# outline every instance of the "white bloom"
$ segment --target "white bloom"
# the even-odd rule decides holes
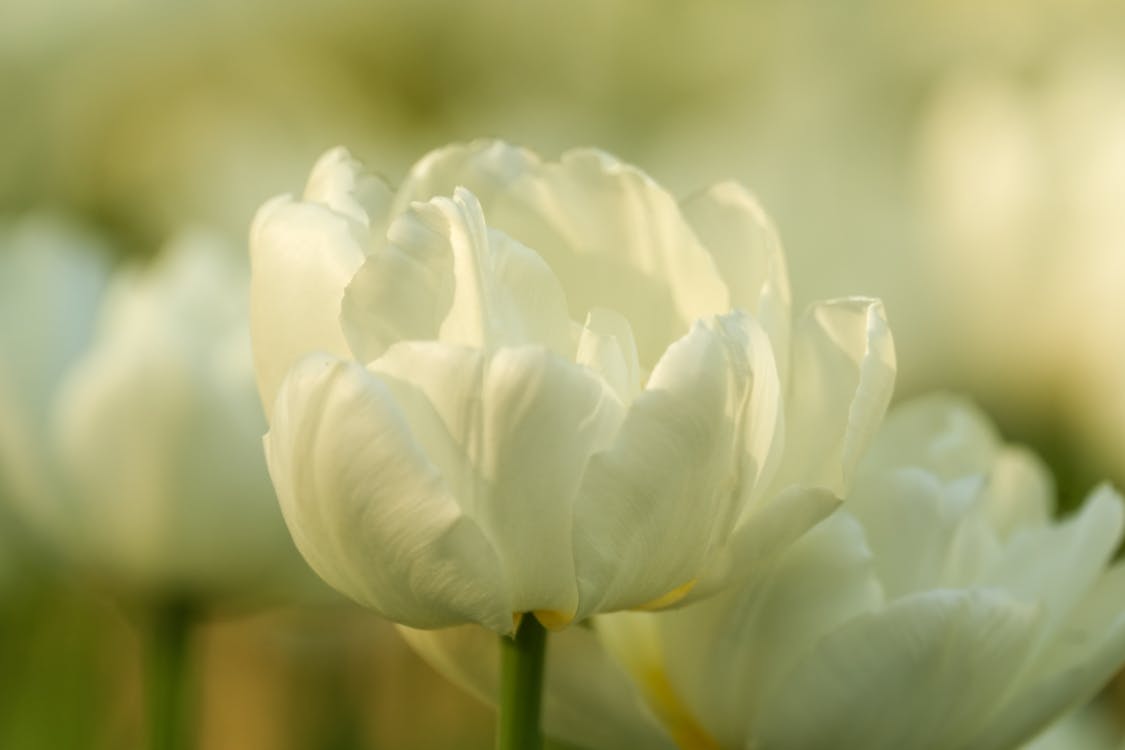
[[[0,367],[0,459],[16,509],[31,526],[77,561],[133,590],[164,595],[218,595],[273,579],[293,554],[260,455],[259,437],[265,426],[255,393],[248,338],[244,271],[226,246],[204,236],[185,237],[148,268],[124,270],[114,277],[104,295],[98,293],[106,273],[82,248],[51,232],[32,230],[0,259],[6,287],[0,335],[5,351]]]
[[[651,705],[683,747],[746,748],[923,748],[1005,750],[1031,738],[1054,718],[1092,695],[1125,660],[1125,565],[1107,567],[1122,536],[1122,499],[1109,488],[1096,489],[1078,514],[1059,523],[1051,520],[1053,490],[1048,475],[1033,455],[1001,444],[990,425],[971,407],[947,397],[931,397],[894,410],[865,460],[843,509],[801,539],[748,584],[691,607],[657,615],[626,613],[600,618],[596,624],[608,647],[636,677]]]
[[[282,197],[263,206],[252,230],[252,329],[258,382],[272,423],[265,442],[271,473],[294,540],[314,569],[333,586],[397,622],[427,628],[474,622],[508,633],[516,613],[532,612],[552,626],[598,612],[666,604],[712,591],[730,575],[785,545],[834,508],[862,447],[879,423],[893,384],[893,348],[877,301],[853,299],[817,304],[791,330],[788,284],[779,242],[755,200],[740,186],[725,183],[678,203],[644,173],[596,150],[573,151],[554,163],[496,141],[440,149],[420,161],[395,193],[338,149],[316,165],[302,201]]]

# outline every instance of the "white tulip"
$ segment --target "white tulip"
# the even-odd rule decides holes
[[[659,614],[625,613],[599,618],[596,625],[606,646],[632,672],[652,709],[683,748],[881,748],[1006,750],[1026,741],[1066,710],[1089,698],[1125,661],[1125,565],[1109,565],[1123,532],[1121,496],[1105,486],[1093,492],[1079,513],[1060,522],[1051,519],[1053,489],[1048,474],[1032,455],[1000,443],[991,425],[969,405],[941,395],[919,400],[893,411],[862,465],[843,509],[803,537],[745,585],[691,607]]]
[[[312,567],[332,586],[394,621],[423,629],[475,622],[505,634],[523,612],[554,628],[599,612],[663,606],[711,593],[735,573],[785,546],[832,510],[867,439],[878,426],[892,387],[895,356],[879,302],[850,298],[816,305],[791,329],[785,262],[775,232],[752,196],[734,183],[721,184],[679,203],[644,173],[596,150],[572,151],[553,163],[503,143],[483,141],[434,151],[415,166],[396,193],[339,149],[326,154],[313,170],[303,199],[276,198],[261,209],[252,230],[251,321],[259,386],[271,422],[265,451],[291,535]]]
[[[264,422],[254,388],[245,299],[246,273],[229,247],[208,236],[186,236],[149,267],[119,271],[102,294],[106,271],[82,245],[50,226],[22,229],[0,260],[5,288],[0,329],[5,355],[0,362],[0,463],[14,511],[69,558],[109,580],[114,587],[165,597],[223,595],[266,582],[273,583],[293,555],[259,449]]]

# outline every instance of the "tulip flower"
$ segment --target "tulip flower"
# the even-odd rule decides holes
[[[12,513],[62,558],[96,577],[152,622],[151,698],[155,747],[169,747],[187,737],[179,677],[187,665],[187,641],[191,623],[207,606],[301,582],[292,545],[274,498],[259,445],[264,423],[253,382],[245,294],[246,272],[226,245],[201,235],[186,236],[146,268],[127,268],[113,275],[86,247],[95,243],[48,220],[29,220],[8,234],[10,245],[1,257],[0,334],[0,466]]]
[[[893,380],[893,351],[878,302],[853,298],[816,305],[791,331],[784,260],[774,232],[753,198],[736,184],[722,184],[678,204],[645,174],[598,151],[575,151],[553,164],[502,143],[482,142],[437,151],[419,162],[396,193],[340,151],[329,152],[315,167],[303,200],[281,197],[263,207],[252,230],[252,326],[256,368],[271,427],[265,443],[271,474],[293,537],[312,567],[333,586],[394,621],[426,629],[475,621],[504,635],[524,612],[555,628],[599,612],[660,606],[715,588],[739,558],[794,538],[834,508],[845,477],[884,410]]]
[[[1026,742],[1062,713],[1088,699],[1125,661],[1125,564],[1110,564],[1123,531],[1122,497],[1107,487],[1096,488],[1078,513],[1060,521],[1052,520],[1053,489],[1048,473],[1030,453],[1000,443],[991,425],[972,406],[946,396],[921,399],[894,410],[865,460],[842,510],[803,537],[745,585],[693,606],[657,615],[626,613],[599,618],[596,626],[606,646],[634,676],[649,705],[681,748],[964,748],[1005,750]]]
[[[863,447],[881,420],[893,386],[894,352],[879,302],[856,298],[820,303],[791,326],[785,261],[773,227],[750,193],[727,182],[678,202],[645,173],[597,150],[577,150],[552,163],[505,143],[483,141],[441,149],[420,160],[395,192],[341,150],[329,151],[314,168],[302,199],[281,196],[262,207],[251,231],[251,322],[258,383],[271,427],[264,441],[271,476],[294,541],[313,569],[332,586],[391,620],[420,629],[475,623],[504,635],[518,632],[514,646],[542,665],[542,624],[556,630],[600,612],[664,607],[706,597],[781,549],[833,510]],[[513,668],[524,679],[537,683],[542,671]]]

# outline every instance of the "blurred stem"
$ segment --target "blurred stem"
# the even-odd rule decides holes
[[[193,608],[184,602],[169,602],[156,607],[152,613],[147,648],[146,696],[148,708],[148,733],[150,750],[187,750],[192,743],[193,679],[191,668],[191,631],[195,618]]]
[[[528,613],[523,616],[514,637],[501,637],[501,681],[497,744],[497,750],[540,750],[543,744],[539,726],[546,646],[546,630],[535,617]]]

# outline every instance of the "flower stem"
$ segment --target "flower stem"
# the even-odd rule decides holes
[[[190,638],[194,618],[192,608],[180,601],[159,605],[152,614],[147,649],[147,674],[148,734],[150,750],[185,750],[191,746],[192,684]]]
[[[501,637],[501,681],[497,744],[497,750],[541,750],[542,742],[539,724],[546,646],[546,630],[533,615],[524,614],[513,638]]]

